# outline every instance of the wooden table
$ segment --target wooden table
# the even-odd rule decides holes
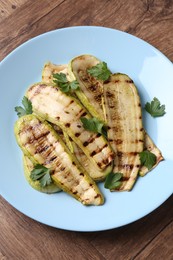
[[[104,232],[84,233],[72,232],[56,229],[39,223],[29,218],[16,210],[11,206],[1,197],[0,202],[0,259],[21,259],[93,259],[173,259],[173,195],[165,203],[152,213],[140,220],[136,222],[120,228]],[[35,36],[48,31],[64,27],[82,25],[93,25],[104,26],[118,29],[135,35],[147,41],[156,47],[166,55],[173,62],[173,0],[141,0],[137,1],[133,0],[126,1],[112,0],[54,0],[50,1],[46,0],[0,0],[0,60],[22,43]]]

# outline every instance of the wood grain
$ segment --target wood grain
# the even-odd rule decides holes
[[[11,259],[39,260],[40,259],[99,259],[108,260],[116,259],[120,260],[135,259],[173,259],[173,249],[172,245],[173,237],[173,195],[165,203],[156,210],[144,218],[126,226],[117,229],[101,232],[84,233],[72,232],[56,229],[42,224],[31,219],[19,212],[10,205],[0,196],[0,260]],[[80,25],[95,25],[109,27],[128,32],[141,38],[147,41],[156,47],[166,55],[169,59],[173,61],[173,0],[142,0],[138,1],[134,0],[125,1],[111,0],[54,0],[50,1],[46,0],[42,1],[22,0],[0,0],[0,60],[18,46],[29,39],[42,33],[59,28]]]

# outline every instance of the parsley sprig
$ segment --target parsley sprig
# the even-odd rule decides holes
[[[107,64],[106,62],[101,62],[99,63],[95,66],[94,66],[87,70],[87,71],[89,74],[97,79],[105,81],[108,80],[111,74],[110,70],[108,69]]]
[[[116,173],[111,172],[107,175],[104,186],[107,189],[113,190],[119,188],[122,184],[122,180],[121,182],[123,175],[123,174],[118,172]]]
[[[24,96],[22,100],[22,105],[23,103],[24,108],[20,106],[16,106],[15,109],[15,110],[17,113],[18,117],[22,117],[23,115],[32,114],[33,110],[32,109],[32,104],[30,100],[25,96]]]
[[[95,117],[91,118],[89,118],[81,117],[80,119],[82,123],[84,128],[87,130],[97,133],[99,133],[105,136],[106,138],[107,136],[107,129],[103,122],[102,122],[96,118]]]
[[[58,86],[62,92],[67,93],[71,91],[79,89],[79,84],[77,80],[71,81],[73,82],[68,81],[66,74],[62,73],[55,73],[57,74],[53,74],[53,78],[54,78],[53,82],[58,85]]]
[[[50,184],[51,182],[52,184],[52,181],[50,173],[51,170],[43,166],[44,165],[37,164],[31,172],[30,177],[33,181],[34,181],[38,180],[40,183],[41,187],[44,187]]]
[[[147,167],[149,171],[154,165],[155,165],[157,157],[156,159],[156,155],[151,152],[147,150],[146,150],[144,151],[140,153],[139,153],[141,164]]]
[[[155,97],[154,97],[152,101],[150,102],[152,103],[147,102],[145,105],[145,110],[153,117],[157,117],[162,116],[166,113],[165,110],[165,105],[161,105],[160,101]]]

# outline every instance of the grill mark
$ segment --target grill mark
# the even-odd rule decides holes
[[[107,91],[106,94],[107,97],[110,98],[114,98],[114,94],[110,93],[112,92]]]
[[[69,128],[70,127],[70,123],[66,123],[65,126]]]
[[[82,134],[80,133],[75,133],[75,136],[78,137]]]
[[[134,166],[133,164],[124,164],[119,166],[123,166],[121,167],[127,170],[132,170]]]
[[[89,144],[86,140],[84,143],[83,143],[84,148],[85,147]]]
[[[129,83],[133,83],[133,80],[129,79],[131,80],[125,80],[125,82]]]
[[[127,176],[125,176],[127,177],[123,176],[121,180],[123,181],[127,181],[131,178]]]
[[[82,113],[81,116],[83,117],[87,115],[87,112],[86,111]]]
[[[95,199],[101,197],[101,196],[102,195],[98,194],[94,196]]]
[[[83,127],[81,125],[77,125],[78,129],[79,128]]]
[[[92,158],[95,154],[96,156],[96,151],[92,151],[94,152],[90,153],[90,155]]]
[[[123,140],[121,139],[116,139],[115,141],[116,145],[119,145],[123,143]]]
[[[51,163],[52,162],[57,158],[57,156],[53,156],[55,157],[50,158],[49,162]]]
[[[102,94],[99,94],[94,97],[95,101],[100,102],[101,102],[101,100]]]
[[[99,153],[105,148],[108,147],[108,144],[106,144],[108,143],[104,144],[104,146],[100,148],[95,151],[94,151],[90,154],[92,157],[93,155],[91,155],[92,153],[96,153],[94,155],[98,154]]]
[[[83,112],[81,111],[83,111],[83,108],[81,108],[77,114],[75,114],[76,117],[80,116],[78,115],[83,116]],[[80,113],[82,112],[82,114]],[[84,112],[87,113],[85,115],[88,113]]]
[[[88,89],[92,91],[93,92],[95,92],[97,88],[97,85],[92,85],[88,86]]]
[[[102,168],[102,162],[97,162],[98,167],[101,168]]]
[[[119,80],[114,80],[114,83],[119,83],[121,81]]]
[[[33,131],[33,133],[35,140],[40,140],[38,139],[44,138],[51,132],[49,131],[45,131],[47,132],[39,133],[41,134],[36,137],[34,133]]]
[[[130,152],[127,154],[135,156],[139,153],[137,152]]]
[[[84,174],[82,173],[78,174],[81,176],[84,176]]]
[[[98,138],[102,135],[100,134],[95,135],[97,136],[94,135],[89,138],[89,140],[84,142],[83,145],[85,147],[90,144],[95,140],[97,139],[95,138]]]
[[[43,146],[38,146],[36,149],[35,154],[41,153],[40,154],[46,151],[47,150],[49,150],[47,149],[51,146],[50,145],[47,145]]]
[[[40,93],[42,89],[47,87],[47,85],[43,84],[39,84],[41,85],[34,85],[30,88],[29,92],[31,92],[35,87],[35,90],[32,96],[31,101],[32,99],[32,98]]]
[[[38,141],[39,143],[39,138],[41,143],[41,139],[42,139],[47,136],[50,132],[51,131],[46,131],[45,133],[41,133],[37,138],[34,134],[34,131],[32,131],[32,135],[25,144],[25,145],[30,144],[31,144],[35,141]]]

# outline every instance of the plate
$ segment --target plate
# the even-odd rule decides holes
[[[126,33],[112,29],[100,27],[86,27],[71,27],[57,30],[46,33],[30,40],[20,46],[7,56],[0,64],[1,93],[0,100],[0,105],[1,135],[0,133],[1,152],[0,191],[2,196],[14,207],[26,215],[38,221],[48,225],[63,229],[77,231],[100,231],[119,227],[135,221],[148,214],[162,204],[173,193],[173,158],[172,154],[173,140],[172,134],[173,114],[172,106],[173,88],[173,68],[172,64],[162,53],[152,46],[140,39]],[[50,61],[56,64],[61,64],[66,63],[75,56],[86,53],[94,55],[107,63],[112,72],[120,72],[128,74],[134,81],[138,88],[141,97],[142,107],[147,101],[151,101],[156,96],[162,103],[166,105],[166,113],[164,117],[154,119],[144,111],[144,125],[147,131],[162,152],[165,160],[157,167],[147,175],[139,178],[131,192],[112,193],[103,188],[103,184],[99,184],[106,200],[104,206],[84,206],[63,192],[58,194],[50,195],[40,193],[32,189],[25,180],[22,167],[22,154],[15,140],[13,130],[14,122],[18,119],[14,111],[14,107],[20,104],[25,91],[29,85],[41,80],[41,72],[43,65],[46,61]]]

